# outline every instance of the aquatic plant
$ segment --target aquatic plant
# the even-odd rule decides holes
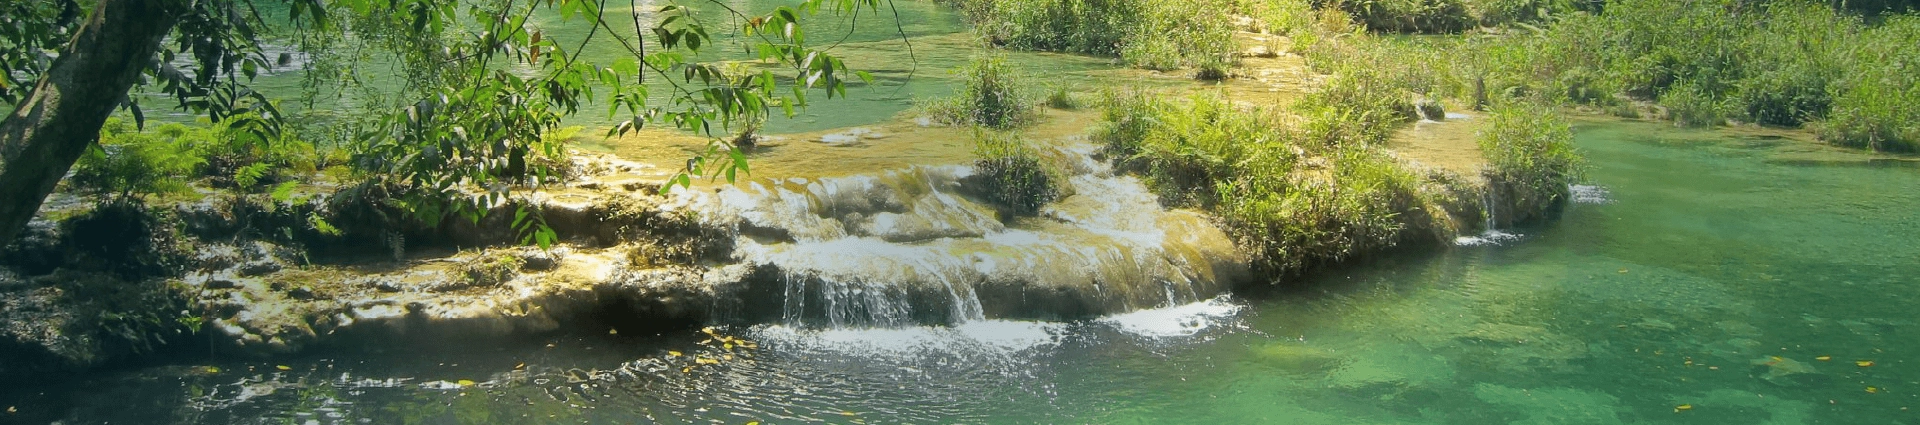
[[[1142,175],[1164,203],[1202,208],[1218,217],[1244,250],[1253,254],[1257,265],[1273,273],[1289,273],[1397,244],[1411,235],[1408,230],[1432,228],[1431,217],[1412,213],[1426,203],[1419,189],[1422,179],[1371,142],[1356,137],[1372,137],[1364,114],[1352,112],[1361,105],[1329,102],[1316,109],[1327,114],[1301,122],[1279,120],[1271,111],[1240,109],[1215,95],[1197,94],[1183,102],[1160,100],[1139,92],[1110,93],[1104,122],[1094,135],[1107,146],[1108,154],[1126,169]],[[1355,99],[1335,96],[1324,102]]]
[[[1118,56],[1132,66],[1156,70],[1195,68],[1197,77],[1214,79],[1226,77],[1225,69],[1237,64],[1237,49],[1232,40],[1233,26],[1224,12],[1233,6],[1225,0],[1208,0],[1189,2],[1162,2],[1139,0],[945,0],[959,9],[990,44],[1024,50],[1056,51]]]
[[[973,135],[976,159],[973,164],[974,174],[985,180],[986,185],[982,193],[988,201],[1003,208],[1007,213],[1017,216],[1029,216],[1037,214],[1042,207],[1060,197],[1065,179],[1054,165],[1037,153],[1027,140],[1015,133],[976,129]]]
[[[988,52],[974,56],[967,65],[956,71],[962,85],[954,97],[925,102],[920,107],[930,118],[943,123],[958,125],[978,125],[998,129],[1008,129],[1030,122],[1037,114],[1029,85],[1024,78],[1007,60],[1004,54]]]
[[[134,200],[141,196],[166,192],[188,191],[187,180],[206,159],[194,155],[193,141],[169,136],[185,128],[174,125],[153,133],[130,132],[122,125],[114,125],[103,129],[99,142],[75,163],[73,175],[66,184],[74,190],[99,196],[113,196],[120,200]]]
[[[1526,221],[1568,201],[1570,185],[1579,181],[1584,174],[1584,159],[1574,148],[1570,125],[1551,106],[1522,102],[1498,104],[1491,112],[1489,127],[1479,136],[1478,143],[1488,166],[1484,173],[1489,178],[1493,191],[1507,204],[1518,208],[1509,215],[1513,221]]]

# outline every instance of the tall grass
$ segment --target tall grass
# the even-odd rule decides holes
[[[1106,100],[1105,122],[1094,133],[1096,140],[1105,143],[1109,156],[1143,177],[1164,203],[1205,209],[1221,219],[1243,249],[1254,254],[1257,264],[1273,273],[1288,273],[1392,246],[1414,234],[1409,230],[1434,228],[1429,216],[1417,212],[1425,202],[1419,189],[1422,180],[1379,147],[1365,140],[1317,140],[1309,127],[1314,121],[1282,120],[1275,111],[1238,108],[1217,95],[1199,94],[1183,100],[1165,100],[1142,91],[1111,93]],[[1344,120],[1348,124],[1320,123],[1327,128],[1359,128],[1360,114],[1336,114],[1319,120]],[[1352,110],[1353,106],[1328,104],[1326,110]]]
[[[1002,54],[989,52],[975,55],[968,64],[956,71],[962,85],[954,97],[926,102],[920,107],[932,118],[947,124],[962,125],[978,125],[998,129],[1009,129],[1029,122],[1037,116],[1033,88]]]
[[[1502,204],[1514,207],[1506,216],[1511,221],[1528,221],[1563,204],[1569,197],[1569,185],[1578,182],[1584,173],[1584,159],[1575,149],[1569,124],[1553,107],[1524,102],[1503,103],[1492,110],[1489,127],[1479,136],[1478,143],[1488,167],[1485,173]]]
[[[1237,64],[1237,48],[1232,39],[1233,28],[1227,12],[1233,9],[1229,0],[1200,0],[1184,2],[1168,2],[1144,0],[943,0],[961,9],[979,32],[991,43],[1017,49],[1066,52],[1118,56],[1132,66],[1156,70],[1194,69],[1196,77],[1207,79],[1225,78],[1227,68]]]
[[[1792,127],[1814,124],[1823,139],[1835,144],[1891,151],[1913,151],[1920,142],[1920,116],[1913,112],[1920,103],[1915,68],[1920,24],[1910,15],[1881,17],[1873,23],[1828,4],[1806,0],[1715,0],[1688,2],[1657,0],[1618,0],[1608,3],[1602,14],[1560,15],[1541,31],[1476,39],[1462,46],[1459,80],[1480,84],[1486,97],[1527,98],[1543,101],[1576,103],[1617,110],[1623,101],[1653,102],[1666,109],[1667,118],[1682,126],[1712,126],[1730,122]]]
[[[1016,133],[977,129],[973,134],[976,160],[973,165],[975,176],[986,180],[982,194],[991,203],[1000,207],[1006,214],[1016,216],[1031,216],[1037,214],[1042,207],[1062,196],[1066,179],[1057,166],[1038,154],[1028,141]]]

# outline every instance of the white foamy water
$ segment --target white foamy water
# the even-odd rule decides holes
[[[1479,235],[1473,236],[1463,236],[1457,237],[1454,241],[1454,245],[1459,246],[1480,246],[1501,245],[1505,243],[1521,239],[1525,235],[1514,233],[1509,233],[1497,230],[1489,230]]]
[[[1605,204],[1613,202],[1610,191],[1603,187],[1592,185],[1569,185],[1571,201],[1575,203],[1594,204]]]
[[[1243,306],[1232,302],[1226,295],[1204,301],[1176,306],[1142,310],[1108,316],[1097,321],[1124,332],[1144,337],[1171,337],[1190,336],[1232,320],[1233,316],[1241,310]]]
[[[804,329],[783,325],[767,325],[757,327],[748,333],[751,338],[782,349],[855,355],[908,356],[965,352],[1007,354],[1055,345],[1064,325],[1059,323],[1001,320],[974,320],[951,326],[928,326],[885,328],[848,328]]]

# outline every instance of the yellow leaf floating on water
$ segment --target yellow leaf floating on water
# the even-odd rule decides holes
[[[515,370],[519,370],[527,368],[525,363],[518,363],[514,368]]]
[[[221,368],[209,366],[204,369],[206,373],[212,374],[216,374],[221,372]]]
[[[684,354],[682,352],[676,351],[671,351],[671,350],[667,352],[670,356],[677,357],[681,356]]]
[[[1868,360],[1859,360],[1855,362],[1857,366],[1862,367],[1870,367],[1875,365],[1874,361]]]
[[[282,371],[289,371],[293,369],[289,366],[283,365],[279,365],[275,366],[276,369]]]
[[[1674,410],[1676,412],[1687,411],[1692,409],[1694,407],[1690,404],[1682,404],[1675,407]]]
[[[1878,388],[1870,386],[1869,386],[1864,389],[1868,393],[1876,393],[1880,390]]]
[[[761,423],[758,421],[749,421],[751,422],[747,422],[746,425],[758,425]]]
[[[697,364],[717,364],[721,362],[715,359],[703,357],[699,357],[695,360]]]
[[[1830,356],[1819,356],[1814,358],[1817,360],[1820,361],[1829,361],[1833,358]]]
[[[476,385],[474,381],[465,379],[462,379],[455,382],[459,385],[464,387]]]

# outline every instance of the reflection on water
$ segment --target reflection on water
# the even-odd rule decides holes
[[[1575,132],[1595,167],[1560,223],[1512,231],[1526,236],[1497,244],[1466,244],[1441,253],[1376,260],[1272,290],[1073,323],[972,320],[949,327],[803,330],[773,325],[727,331],[760,343],[744,353],[700,344],[698,334],[657,337],[571,336],[497,347],[391,347],[388,352],[340,351],[272,362],[224,359],[209,364],[158,366],[0,390],[0,404],[18,407],[18,418],[65,419],[66,423],[181,422],[216,423],[952,423],[1274,423],[1317,424],[1910,423],[1920,420],[1908,407],[1920,401],[1920,375],[1909,361],[1919,347],[1911,308],[1920,292],[1920,169],[1862,165],[1899,161],[1745,136],[1677,130],[1654,124],[1588,123]]]

